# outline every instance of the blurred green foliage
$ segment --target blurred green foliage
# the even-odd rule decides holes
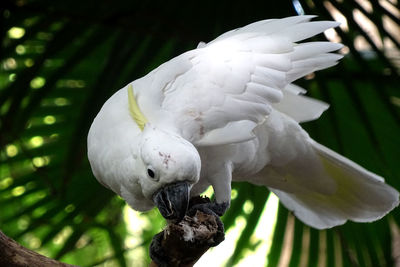
[[[308,89],[311,96],[322,99],[331,104],[331,108],[319,120],[303,125],[313,138],[385,177],[388,183],[400,190],[400,152],[399,27],[398,2],[393,0],[377,2],[339,1],[254,1],[250,3],[226,1],[91,1],[3,0],[0,4],[0,200],[0,229],[22,244],[50,257],[81,266],[106,265],[119,266],[146,266],[149,261],[147,249],[153,235],[160,230],[164,222],[155,210],[141,216],[140,242],[131,247],[127,241],[127,230],[122,211],[124,202],[99,184],[93,177],[86,156],[86,137],[91,122],[105,100],[125,84],[145,74],[163,62],[197,45],[199,41],[208,41],[226,31],[261,19],[296,15],[295,5],[300,4],[306,14],[317,14],[322,19],[332,19],[333,9],[346,17],[349,30],[337,29],[337,33],[349,52],[341,64],[328,70],[317,73],[313,79],[303,79],[297,83]],[[392,266],[391,235],[388,218],[392,219],[392,225],[400,220],[398,208],[383,220],[370,224],[351,223],[325,231],[317,231],[306,226],[296,219],[284,208],[280,206],[271,250],[268,256],[269,267],[284,263],[293,266],[345,266]],[[268,195],[268,190],[247,184],[234,184],[237,195],[223,220],[227,229],[235,226],[235,218],[243,216],[247,223],[227,266],[234,266],[247,251],[256,249],[251,239]],[[378,43],[354,16],[355,10],[364,14],[377,29]],[[242,205],[247,201],[253,205],[252,212],[245,213]],[[369,47],[368,51],[361,51],[357,44],[360,39]],[[287,235],[291,236],[290,243],[284,242]],[[128,259],[127,253],[139,251]],[[392,26],[388,30],[386,20],[390,20]],[[283,259],[284,251],[290,256]]]

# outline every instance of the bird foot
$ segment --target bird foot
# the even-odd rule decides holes
[[[181,222],[177,223],[170,222],[164,230],[153,237],[150,247],[150,257],[159,267],[170,266],[184,266],[182,262],[196,262],[209,247],[215,247],[224,240],[224,227],[222,222],[220,216],[224,214],[229,205],[226,203],[220,204],[211,202],[208,198],[198,197],[190,198],[189,208],[187,214]],[[193,238],[185,241],[185,232],[190,228]],[[173,250],[178,247],[177,251]]]
[[[190,200],[189,207],[187,214],[188,216],[192,217],[196,214],[197,210],[215,217],[218,228],[217,234],[214,239],[214,242],[210,246],[214,247],[221,243],[225,238],[224,230],[224,226],[220,218],[225,212],[230,205],[227,203],[222,203],[210,202],[208,198],[206,199],[199,197],[195,197]],[[203,201],[199,200],[198,198],[205,200]]]

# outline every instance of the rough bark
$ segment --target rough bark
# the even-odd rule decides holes
[[[12,239],[7,236],[0,230],[0,266],[15,267],[35,266],[48,267],[69,267],[74,266],[57,261],[46,257],[28,249],[22,246]]]
[[[192,267],[210,247],[217,245],[220,241],[216,241],[221,239],[221,234],[223,235],[223,228],[221,233],[221,226],[218,225],[219,218],[215,215],[211,214],[207,214],[197,210],[194,216],[185,216],[183,220],[177,224],[174,223],[168,224],[164,230],[155,236],[155,239],[161,240],[161,246],[163,258],[168,260],[161,266],[182,267]],[[153,260],[150,265],[150,267],[161,267]],[[200,201],[209,201],[209,199],[202,198]]]

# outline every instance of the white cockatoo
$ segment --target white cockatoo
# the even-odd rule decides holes
[[[342,56],[333,52],[341,48],[341,44],[326,42],[300,42],[339,24],[331,21],[310,21],[313,16],[295,16],[281,19],[263,20],[223,34],[209,43],[200,43],[197,48],[182,54],[163,64],[145,76],[130,83],[118,91],[104,104],[91,126],[88,137],[88,155],[93,173],[99,182],[119,195],[135,210],[147,211],[156,205],[166,219],[180,221],[187,212],[189,198],[200,194],[211,185],[215,194],[215,201],[206,207],[220,216],[224,213],[231,200],[231,181],[244,181],[267,187],[278,196],[282,204],[294,213],[304,223],[318,229],[330,228],[350,220],[357,222],[369,222],[379,219],[399,204],[399,192],[385,183],[383,178],[371,172],[313,140],[298,123],[317,119],[329,107],[326,103],[304,96],[305,90],[293,84],[295,80],[315,71],[334,66]]]

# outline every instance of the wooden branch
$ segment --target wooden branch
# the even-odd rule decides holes
[[[161,252],[164,263],[159,265],[155,262],[154,258],[149,267],[159,267],[163,266],[180,267],[192,267],[209,248],[221,242],[221,235],[223,241],[223,226],[221,234],[221,227],[218,224],[219,218],[216,218],[216,215],[207,214],[197,210],[193,217],[185,216],[183,220],[177,224],[172,223],[167,225],[167,227],[153,238],[153,242],[159,243],[155,245],[160,247]],[[204,198],[200,200],[204,202]]]
[[[22,246],[12,239],[7,236],[0,230],[0,266],[21,267],[31,266],[52,267],[71,267],[75,265],[66,264],[46,257],[26,248]]]

